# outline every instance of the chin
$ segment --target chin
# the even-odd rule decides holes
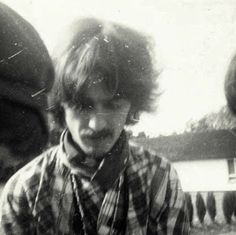
[[[88,155],[99,156],[103,155],[109,152],[111,149],[113,145],[111,143],[107,144],[105,141],[105,143],[101,141],[102,142],[98,143],[88,146],[90,145],[84,146],[84,148],[82,148],[85,153],[86,154]]]
[[[82,148],[83,151],[86,155],[91,156],[96,156],[94,157],[99,156],[101,155],[99,150],[98,152],[96,149],[92,148]]]
[[[105,151],[104,150],[102,151],[101,151],[97,150],[99,151],[93,150],[95,151],[91,151],[86,154],[94,157],[97,158],[98,158],[102,156],[108,152],[109,152],[109,150]]]

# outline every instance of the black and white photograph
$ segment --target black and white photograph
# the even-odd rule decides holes
[[[236,2],[232,0],[42,0],[0,0],[0,235],[95,235],[236,235]]]

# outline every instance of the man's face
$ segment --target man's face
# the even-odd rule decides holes
[[[93,157],[100,156],[108,152],[113,146],[118,139],[125,125],[128,113],[129,113],[131,104],[127,100],[119,98],[120,99],[115,98],[106,90],[101,82],[99,83],[93,84],[86,89],[84,93],[87,96],[83,98],[83,102],[77,107],[71,107],[66,104],[63,104],[64,109],[65,113],[65,118],[66,124],[72,136],[74,142],[82,149],[85,154],[95,156]]]

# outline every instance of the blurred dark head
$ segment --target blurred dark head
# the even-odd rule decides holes
[[[229,65],[225,80],[225,87],[224,85],[225,90],[225,94],[227,102],[229,108],[235,116],[236,114],[236,54],[232,59]]]
[[[4,99],[0,99],[0,136],[0,141],[1,145],[7,146],[14,157],[19,158],[27,158],[40,153],[43,149],[47,143],[48,133],[46,123],[44,118],[42,114],[36,109],[30,107],[26,107],[18,103],[14,102]]]
[[[153,108],[153,102],[156,97],[156,81],[157,73],[154,67],[152,54],[153,50],[150,38],[135,30],[112,22],[106,22],[96,19],[90,18],[86,18],[75,21],[69,29],[63,34],[65,38],[56,49],[53,58],[55,61],[55,83],[52,91],[51,104],[54,108],[53,111],[57,121],[63,126],[64,122],[64,111],[61,103],[66,103],[70,106],[79,106],[83,101],[85,94],[83,93],[89,85],[102,81],[105,82],[106,87],[110,93],[117,97],[124,98],[131,102],[131,111],[126,124],[131,124],[135,123],[134,117],[138,118],[140,113],[144,111],[151,111]]]
[[[47,50],[39,35],[34,28],[30,24],[14,11],[0,2],[0,143],[8,146],[13,153],[32,155],[39,152],[45,145],[48,137],[44,112],[47,110],[47,92],[51,89],[54,78],[53,66]]]

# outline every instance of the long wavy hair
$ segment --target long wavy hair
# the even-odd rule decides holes
[[[55,81],[50,98],[50,104],[52,108],[54,116],[60,125],[64,125],[64,111],[61,103],[66,103],[72,106],[80,105],[79,104],[83,98],[83,92],[91,83],[99,81],[105,81],[106,87],[113,95],[126,99],[131,102],[131,111],[126,124],[134,124],[139,117],[141,112],[154,110],[154,102],[157,96],[157,79],[158,73],[154,65],[152,40],[144,34],[130,28],[111,22],[107,22],[92,18],[86,18],[75,21],[65,34],[65,39],[58,47],[53,57],[55,65]]]

